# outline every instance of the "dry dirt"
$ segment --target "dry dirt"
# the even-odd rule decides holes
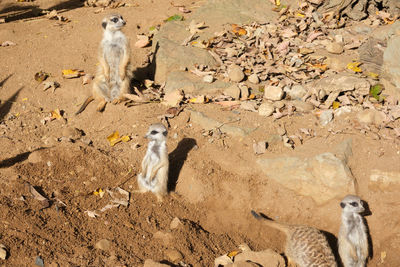
[[[318,126],[315,115],[297,115],[274,122],[272,118],[263,118],[254,113],[225,111],[213,104],[191,106],[224,122],[240,117],[240,126],[258,128],[248,137],[241,139],[227,136],[213,142],[202,134],[202,129],[190,122],[188,110],[171,120],[168,144],[170,153],[170,187],[175,191],[160,204],[152,194],[135,194],[136,178],[146,148],[145,133],[149,124],[157,121],[157,116],[165,113],[166,107],[158,103],[128,107],[122,105],[108,105],[103,113],[96,112],[94,103],[78,116],[73,115],[90,91],[90,85],[82,85],[81,79],[63,79],[60,71],[64,69],[77,68],[89,73],[95,73],[97,48],[102,32],[99,22],[108,10],[95,14],[96,8],[83,7],[79,0],[59,1],[42,0],[20,3],[10,0],[0,2],[0,17],[7,17],[9,22],[0,25],[0,41],[13,41],[17,46],[0,47],[0,121],[0,243],[6,246],[8,253],[7,260],[0,260],[0,266],[34,266],[38,255],[46,263],[61,266],[140,266],[147,258],[173,265],[171,249],[179,250],[183,256],[181,262],[195,266],[212,266],[215,257],[235,249],[239,244],[246,243],[254,250],[271,248],[282,254],[284,236],[275,230],[263,228],[250,215],[250,209],[256,209],[280,221],[313,225],[329,233],[333,248],[340,221],[339,199],[318,207],[310,198],[300,196],[265,178],[254,164],[256,157],[252,149],[253,140],[260,141],[275,133],[279,124],[285,124],[288,132],[293,133],[299,128],[309,128],[317,132],[317,136],[306,140],[293,151],[279,144],[270,144],[265,156],[300,155],[305,157],[332,150],[345,139],[353,138],[353,153],[349,165],[358,183],[358,194],[368,202],[371,214],[367,216],[372,242],[372,258],[367,266],[400,266],[399,192],[384,192],[367,188],[370,170],[400,171],[399,157],[400,147],[399,140],[374,140],[375,136],[354,130],[354,118],[350,117],[333,122],[333,129],[344,130],[339,134],[333,134]],[[146,1],[130,1],[132,6],[117,9],[128,20],[125,32],[131,39],[133,65],[137,68],[146,68],[145,60],[150,48],[139,49],[134,47],[137,33],[147,32],[148,27],[163,23],[164,19],[179,12],[177,5],[183,5],[192,10],[204,3],[192,0],[180,0],[173,5],[168,0]],[[119,187],[131,192],[129,207],[114,208],[100,213],[97,218],[90,218],[85,211],[99,210],[111,200],[106,192],[103,198],[92,193],[98,189]],[[32,6],[58,10],[71,21],[67,24],[45,19],[32,19]],[[33,78],[37,71],[45,71],[62,86],[54,91],[44,91]],[[116,130],[134,138],[129,142],[110,146],[106,137]],[[28,192],[29,183],[50,200],[50,206],[46,208]],[[50,112],[57,108],[64,111],[63,119],[40,123]],[[81,129],[85,136],[72,142],[61,137],[74,135],[73,128]],[[104,251],[95,248],[96,242],[102,239],[111,240],[111,247]],[[177,216],[183,225],[170,231],[170,223]],[[168,235],[161,239],[152,237],[159,231]]]

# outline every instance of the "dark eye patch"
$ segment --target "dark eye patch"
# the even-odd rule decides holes
[[[112,22],[117,23],[118,22],[118,18],[115,17],[111,19]]]
[[[153,135],[155,135],[159,132],[154,130],[153,131],[152,130],[150,134]]]
[[[123,20],[123,17],[121,15],[120,19]]]
[[[167,133],[169,132],[165,131],[163,133],[164,136],[167,136]]]
[[[354,207],[358,207],[358,203],[356,202],[351,202],[350,205]]]

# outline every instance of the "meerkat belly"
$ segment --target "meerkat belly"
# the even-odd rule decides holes
[[[110,83],[115,83],[119,84],[121,81],[119,75],[119,67],[121,60],[123,56],[123,49],[120,45],[116,44],[111,44],[108,53],[106,53],[106,60],[110,68]]]

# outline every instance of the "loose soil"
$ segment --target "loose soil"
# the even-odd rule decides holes
[[[96,112],[94,103],[78,116],[72,115],[90,92],[91,85],[82,85],[81,79],[62,79],[61,70],[75,68],[94,74],[97,65],[96,52],[102,33],[100,22],[105,14],[117,11],[128,21],[125,32],[131,40],[133,67],[146,70],[146,58],[151,48],[138,49],[133,46],[137,35],[177,13],[179,4],[192,10],[205,3],[201,1],[182,0],[172,3],[166,0],[149,1],[143,0],[129,2],[132,6],[95,13],[98,8],[86,8],[80,0],[60,1],[41,0],[21,3],[10,0],[4,0],[0,5],[0,18],[7,17],[8,22],[0,25],[0,41],[13,41],[17,46],[0,47],[1,72],[0,77],[0,171],[0,243],[6,246],[8,253],[7,260],[0,260],[0,266],[34,266],[38,256],[52,266],[141,266],[147,258],[173,265],[170,249],[177,249],[182,255],[181,264],[212,267],[215,257],[235,249],[244,242],[254,250],[271,248],[282,254],[284,238],[283,233],[260,226],[250,215],[250,209],[256,209],[279,221],[311,225],[330,233],[329,238],[334,249],[340,222],[339,200],[333,200],[319,207],[310,198],[300,196],[263,176],[254,163],[257,158],[252,149],[253,142],[264,140],[276,132],[279,125],[285,125],[289,135],[301,128],[313,129],[317,134],[297,144],[294,152],[279,143],[270,143],[265,157],[293,155],[307,157],[335,149],[337,145],[351,137],[353,141],[353,154],[348,164],[358,183],[358,193],[369,205],[370,214],[367,218],[372,242],[370,266],[400,266],[400,234],[399,207],[400,195],[395,191],[384,191],[367,186],[370,170],[399,171],[400,140],[378,140],[373,133],[363,134],[354,129],[355,117],[350,115],[332,123],[333,133],[319,126],[317,118],[312,114],[291,116],[275,121],[247,111],[226,111],[214,104],[194,105],[190,107],[225,122],[240,120],[231,124],[258,129],[245,138],[207,136],[200,127],[190,121],[190,113],[186,110],[171,120],[168,143],[170,155],[170,187],[173,192],[160,204],[152,194],[137,194],[136,176],[140,171],[140,164],[146,149],[145,133],[149,124],[157,122],[157,116],[164,114],[167,108],[159,103],[127,107],[123,105],[108,105],[103,113]],[[92,192],[119,187],[130,192],[130,206],[98,211],[111,201],[107,192],[101,197]],[[56,9],[72,22],[62,23],[53,20],[33,18],[31,9],[35,6],[46,9]],[[37,71],[44,71],[62,85],[54,91],[44,91],[33,78]],[[110,146],[106,137],[117,130],[122,135],[131,135],[132,141]],[[29,184],[50,200],[50,207],[45,207],[29,193]],[[50,112],[57,108],[64,111],[63,119],[40,123]],[[111,241],[110,249],[104,250],[95,249],[96,242],[102,239]],[[83,130],[84,136],[70,141],[66,138],[75,134],[74,127]],[[171,231],[170,224],[176,216],[182,224]],[[95,218],[89,217],[86,211],[95,211],[100,215]]]

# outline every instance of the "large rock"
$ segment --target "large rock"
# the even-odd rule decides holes
[[[182,71],[174,71],[168,74],[165,86],[165,93],[167,94],[176,90],[183,90],[185,94],[190,94],[201,95],[199,94],[216,95],[221,94],[225,89],[232,85],[221,81],[215,81],[211,84],[209,83],[203,82],[201,78],[190,73]]]
[[[384,191],[396,191],[400,190],[400,172],[387,172],[378,170],[374,168],[371,172],[369,182],[369,188],[372,189],[378,189]]]
[[[387,43],[387,47],[384,52],[383,57],[383,76],[387,79],[396,87],[399,92],[400,90],[400,60],[399,62],[400,54],[400,30],[396,30],[393,34],[389,39]],[[398,28],[399,22],[398,24],[393,26],[393,27],[397,26]]]
[[[355,183],[350,170],[345,161],[340,159],[331,153],[323,153],[310,158],[290,157],[268,158],[262,158],[257,160],[257,164],[262,168],[262,170],[267,177],[274,180],[287,188],[292,190],[303,196],[310,196],[317,204],[322,204],[332,199],[348,194],[355,194]]]
[[[323,89],[327,94],[334,92],[340,92],[351,91],[356,90],[357,93],[363,95],[369,95],[370,84],[367,79],[357,77],[353,75],[348,74],[344,74],[340,74],[332,75],[326,78],[317,81],[311,86],[318,91]]]

